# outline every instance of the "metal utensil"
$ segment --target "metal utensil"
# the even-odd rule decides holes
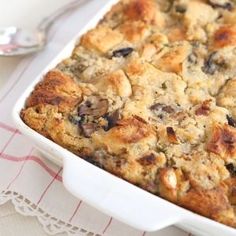
[[[88,1],[85,0],[76,0],[67,4],[50,15],[50,16],[43,19],[34,31],[25,30],[14,26],[2,28],[0,28],[0,56],[10,56],[23,55],[39,51],[39,50],[43,49],[47,42],[47,34],[50,27],[59,17],[68,12]]]

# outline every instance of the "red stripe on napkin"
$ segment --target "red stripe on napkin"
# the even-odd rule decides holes
[[[28,157],[27,156],[25,157],[19,157],[10,155],[3,153],[1,155],[0,153],[0,157],[6,160],[16,162],[21,162],[26,160],[27,158],[27,161],[33,161],[40,165],[47,173],[53,177],[55,177],[58,181],[62,182],[62,177],[56,173],[43,162],[39,157],[33,156],[32,155]]]
[[[32,148],[30,152],[21,166],[20,170],[19,171],[9,184],[8,183],[7,189],[11,188],[10,187],[16,180],[20,175],[26,163],[26,162],[33,151],[35,149]]]
[[[16,133],[16,130],[10,137],[6,143],[5,144],[0,153],[0,157],[2,154],[6,149],[13,139]]]
[[[107,231],[111,224],[113,219],[111,216],[107,225],[103,231],[103,233],[104,235],[106,231]]]
[[[37,203],[37,205],[39,205],[43,198],[46,194],[48,190],[57,178],[62,170],[64,168],[61,167],[51,181],[45,189],[39,199]]]
[[[7,131],[15,133],[16,131],[17,134],[21,134],[19,130],[15,129],[15,128],[8,125],[0,121],[0,128],[5,129]]]
[[[62,182],[62,177],[56,173],[45,164],[39,157],[30,155],[29,156],[21,157],[14,156],[6,154],[4,152],[8,146],[15,136],[17,134],[21,134],[18,130],[0,121],[0,128],[7,130],[5,131],[13,132],[9,139],[4,146],[0,153],[0,158],[10,161],[16,162],[29,161],[33,161],[40,165],[46,172],[53,177],[57,176],[56,177],[56,180]]]
[[[77,213],[82,203],[82,201],[79,201],[79,202],[71,217],[69,220],[69,222],[70,224]]]

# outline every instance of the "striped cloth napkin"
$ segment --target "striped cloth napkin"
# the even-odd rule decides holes
[[[28,85],[53,58],[87,21],[99,10],[106,0],[98,0],[84,5],[77,11],[69,15],[58,21],[51,31],[50,38],[50,42],[44,51],[36,55],[24,58],[13,73],[7,84],[0,92],[0,179],[0,205],[10,201],[14,204],[17,211],[22,214],[32,216],[36,216],[48,234],[66,233],[70,235],[89,235],[134,236],[151,235],[160,236],[164,235],[181,236],[185,236],[188,234],[174,227],[170,227],[161,231],[154,233],[149,233],[141,232],[126,225],[100,212],[78,199],[74,197],[66,191],[62,183],[62,167],[56,165],[43,158],[41,154],[30,144],[30,141],[24,138],[14,125],[11,119],[11,111],[16,101]]]

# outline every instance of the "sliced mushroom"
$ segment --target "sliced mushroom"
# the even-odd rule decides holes
[[[91,96],[79,107],[78,112],[79,116],[84,116],[86,115],[91,116],[95,118],[97,118],[101,117],[107,113],[108,107],[108,100],[106,99],[104,99],[98,96]]]
[[[217,53],[218,52],[213,52],[213,54],[212,52],[206,60],[205,60],[203,68],[202,66],[202,71],[207,74],[213,75],[217,70],[218,69],[218,65],[215,62],[214,57]]]
[[[169,114],[173,113],[175,112],[174,108],[171,107],[171,106],[159,103],[157,103],[153,105],[149,108],[153,111],[158,111],[160,110],[165,112]]]
[[[176,111],[172,106],[159,103],[157,103],[153,105],[150,108],[150,109],[156,116],[162,120],[166,117],[175,113]]]
[[[113,51],[112,56],[115,57],[126,57],[131,54],[134,50],[133,48],[129,47],[125,48],[124,48]]]
[[[231,11],[233,9],[233,5],[230,1],[224,0],[210,0],[208,1],[210,5],[214,8],[220,8],[222,9]]]
[[[236,128],[236,120],[235,120],[231,117],[228,115],[226,117],[228,122],[228,126],[229,125],[233,127]]]
[[[155,104],[150,107],[150,110],[154,111],[158,110],[162,108],[162,104],[161,103],[157,103]]]
[[[179,4],[175,6],[175,11],[180,14],[184,14],[187,10],[187,6],[182,4]]]
[[[231,176],[236,176],[236,167],[231,163],[229,164],[227,164],[226,167],[229,172],[230,172]]]
[[[76,119],[73,118],[71,122],[77,122],[78,120],[78,124],[81,130],[83,135],[88,138],[91,137],[92,133],[93,133],[100,128],[101,128],[101,124],[96,123],[96,119],[97,119],[103,116],[107,113],[108,109],[108,100],[104,99],[99,96],[90,96],[87,100],[82,103],[78,109],[78,115],[80,118],[80,120],[76,118]]]
[[[92,123],[84,123],[80,124],[80,127],[84,136],[87,138],[90,138],[93,133],[97,130],[98,126],[98,124],[94,123],[90,122]]]
[[[196,115],[198,116],[202,115],[205,116],[209,115],[210,111],[210,104],[211,100],[208,100],[204,101],[201,105],[195,112]]]
[[[138,160],[139,163],[143,166],[147,166],[154,165],[156,161],[156,156],[152,153],[147,155],[146,155],[142,157],[139,159]]]
[[[188,62],[194,65],[196,65],[198,62],[198,57],[196,53],[191,53],[188,57]]]
[[[120,117],[120,113],[118,108],[117,110],[116,110],[110,114],[105,117],[106,118],[108,122],[108,126],[106,128],[107,131],[114,127],[114,125],[115,127]]]
[[[173,113],[176,111],[170,106],[165,106],[161,109],[164,111],[169,114]]]
[[[83,158],[88,162],[102,169],[104,169],[104,165],[103,167],[102,163],[100,163],[97,159],[96,161],[96,157],[92,156],[88,156],[88,157]]]

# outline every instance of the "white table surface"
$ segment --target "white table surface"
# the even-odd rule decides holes
[[[48,0],[50,1],[42,0],[0,0],[0,27],[12,25],[16,25],[20,27],[26,27],[32,30],[42,18],[48,15],[52,12],[57,8],[69,1],[67,0]],[[0,207],[0,236],[46,236],[42,228],[36,219],[32,217],[26,217],[22,216],[15,212],[13,205],[8,203]],[[22,57],[15,58],[0,58],[0,89],[6,83],[11,73],[17,65],[22,59]]]

